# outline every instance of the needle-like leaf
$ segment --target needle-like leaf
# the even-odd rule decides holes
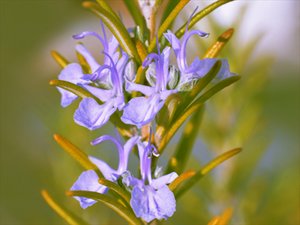
[[[180,0],[174,8],[173,8],[171,12],[161,25],[158,30],[157,37],[159,39],[161,38],[163,34],[169,27],[175,19],[179,13],[190,0]],[[151,52],[155,49],[156,43],[156,37],[152,39],[149,46],[148,51]]]
[[[55,60],[62,68],[66,67],[69,63],[59,52],[53,50],[52,52],[51,50],[51,54],[52,56]]]
[[[100,178],[99,181],[99,183],[109,188],[118,194],[128,203],[130,202],[130,194],[123,189],[118,185],[115,183],[110,181],[103,178]]]
[[[140,28],[141,29],[141,33],[144,37],[147,36],[146,33],[148,30],[147,28],[145,19],[141,12],[141,10],[136,0],[124,0],[124,2],[127,8],[135,22]]]
[[[68,154],[78,162],[81,166],[87,170],[95,170],[95,172],[100,176],[98,177],[103,177],[102,173],[100,171],[89,159],[87,154],[86,154],[76,146],[66,139],[60,135],[58,134],[54,134],[54,139]]]
[[[209,5],[199,12],[194,16],[192,17],[188,26],[188,29],[192,28],[193,26],[203,18],[214,10],[223,5],[229,2],[234,1],[232,0],[219,0]],[[186,23],[185,23],[177,30],[175,34],[178,38],[182,37],[185,32],[186,28]]]
[[[204,56],[204,58],[215,58],[223,48],[230,39],[232,36],[234,32],[234,30],[235,29],[231,28],[227,30],[219,36],[216,42],[210,47],[208,49]]]
[[[141,61],[136,49],[136,48],[132,41],[128,32],[125,27],[119,19],[101,5],[99,3],[99,5],[93,2],[92,2],[87,1],[82,3],[84,7],[89,9],[98,16],[100,17],[105,24],[110,30],[116,38],[123,49],[126,52],[132,57],[139,63],[141,63]]]
[[[88,223],[84,221],[80,218],[75,215],[68,210],[58,204],[49,194],[46,190],[42,190],[41,193],[42,196],[49,206],[62,218],[69,224],[72,225],[88,225]]]
[[[181,174],[183,171],[186,165],[192,151],[200,126],[201,120],[203,116],[204,107],[202,107],[202,108],[193,114],[191,118],[185,126],[185,128],[178,144],[177,145],[174,155],[170,160],[168,164],[166,173],[169,173],[173,171],[179,174]]]
[[[223,162],[237,154],[241,151],[241,148],[236,148],[222,154],[214,159],[206,165],[193,176],[176,191],[175,192],[175,196],[178,198],[194,185],[195,183],[210,171],[219,165]]]
[[[82,98],[92,98],[96,100],[99,104],[102,104],[100,100],[92,94],[83,88],[72,83],[67,81],[59,80],[51,80],[49,83],[50,85],[59,87],[71,92]]]
[[[107,195],[98,193],[97,192],[83,191],[68,191],[67,194],[69,196],[75,196],[89,198],[103,203],[112,209],[122,217],[128,222],[133,225],[143,225],[142,221],[135,217],[135,216],[131,209],[129,209],[120,204],[117,200]]]

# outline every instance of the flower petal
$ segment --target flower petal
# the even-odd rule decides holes
[[[227,78],[231,76],[234,76],[235,74],[230,72],[230,69],[228,61],[226,59],[222,59],[222,61],[221,59],[222,65],[219,72],[218,73],[216,77],[216,79],[221,79],[219,80]]]
[[[102,126],[108,121],[110,117],[116,110],[114,106],[114,100],[109,101],[101,105],[100,105],[92,98],[86,98],[82,100],[74,114],[74,121],[78,124],[82,126],[86,127],[91,130],[94,130]]]
[[[165,38],[169,41],[174,51],[176,56],[177,56],[179,52],[181,47],[179,39],[169,30],[168,29],[167,33],[164,34]]]
[[[87,49],[82,44],[78,44],[77,46],[76,44],[76,49],[82,56],[83,54],[83,56],[89,65],[91,69],[92,73],[94,73],[99,67],[100,66],[95,59]]]
[[[100,184],[99,185],[98,178],[99,180],[98,176],[95,171],[91,170],[89,170],[81,173],[81,174],[71,188],[72,191],[78,190],[85,191],[91,191],[95,192],[102,193],[106,192],[107,188],[107,187],[104,186]],[[84,209],[96,203],[98,201],[95,201],[95,200],[83,197],[74,197],[75,199],[79,201],[81,207]]]
[[[173,173],[170,173],[166,175],[160,177],[156,179],[153,179],[151,185],[153,187],[156,189],[158,189],[167,184],[169,184],[175,180],[178,176],[179,175],[175,172],[171,172]]]
[[[137,91],[142,93],[146,96],[149,96],[153,94],[155,90],[154,88],[144,85],[140,84],[137,84],[133,82],[129,81],[126,80],[125,83],[125,88],[127,92],[131,93],[133,91]]]
[[[71,63],[73,64],[68,64],[61,72],[58,77],[60,81],[61,80],[62,80],[70,82],[75,84],[87,82],[81,79],[84,75],[82,71],[82,69],[80,65],[76,63]],[[62,107],[66,107],[72,103],[77,97],[77,95],[76,95],[71,92],[70,92],[58,87],[57,89],[58,89],[61,94],[61,105]]]
[[[135,125],[139,128],[143,127],[142,126],[147,124],[153,120],[158,112],[163,107],[164,101],[161,100],[159,94],[154,94],[148,98],[144,97],[137,97],[130,100],[123,110],[123,114],[121,118],[122,121],[127,124],[131,124]]]
[[[191,73],[196,74],[197,77],[200,78],[207,74],[213,66],[217,60],[218,59],[212,58],[208,58],[201,60],[197,58],[196,58],[188,68],[186,71],[186,73]]]
[[[115,178],[117,171],[112,168],[105,162],[97,158],[90,156],[89,157],[90,161],[96,165],[99,169],[103,175],[107,180],[114,181],[115,179]]]
[[[88,85],[82,85],[82,87],[83,87],[91,93],[102,101],[105,102],[112,98],[114,95],[114,91],[112,90],[107,90],[96,87],[95,87]]]
[[[132,191],[132,196],[130,202],[130,204],[136,216],[143,219],[148,223],[154,219],[159,219],[157,220],[166,219],[174,214],[173,213],[176,211],[176,201],[174,195],[166,185],[157,190],[150,186],[138,187],[140,186],[135,186]]]

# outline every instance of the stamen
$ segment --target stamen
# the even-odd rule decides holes
[[[192,13],[189,18],[186,25],[186,33],[188,30],[188,28],[191,20],[194,15],[198,9],[198,6],[197,6]]]

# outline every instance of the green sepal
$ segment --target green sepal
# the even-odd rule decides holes
[[[223,5],[232,1],[234,0],[219,0],[209,5],[203,9],[191,18],[190,22],[188,26],[188,30],[189,29],[192,27],[203,18],[214,10]],[[186,27],[187,23],[185,23],[176,31],[175,35],[179,38],[183,36],[186,30]]]
[[[42,190],[41,193],[42,196],[48,205],[62,218],[69,224],[72,225],[88,225],[88,223],[83,220],[82,219],[71,212],[57,203],[50,195],[46,190]]]
[[[116,38],[124,51],[126,52],[132,57],[139,63],[141,63],[141,60],[138,54],[135,46],[131,39],[131,38],[128,32],[125,27],[120,20],[116,15],[108,11],[103,6],[99,4],[99,5],[93,2],[91,2],[87,1],[82,3],[84,7],[89,9],[98,16],[100,17],[105,24],[110,30]]]
[[[82,98],[92,98],[100,104],[102,104],[103,103],[99,99],[89,92],[83,88],[72,83],[67,81],[59,80],[51,80],[49,83],[50,85],[59,87],[71,92],[78,96]]]
[[[136,225],[143,225],[143,223],[140,219],[136,218],[132,210],[127,208],[122,205],[115,199],[107,195],[98,193],[97,192],[83,191],[68,191],[67,194],[69,196],[75,196],[89,198],[103,203],[112,209],[128,222],[129,224]]]
[[[192,176],[184,183],[182,185],[180,188],[175,190],[174,193],[176,198],[178,198],[193,186],[196,182],[213,169],[219,165],[223,162],[237,154],[243,149],[239,148],[235,148],[220,155],[211,161],[198,171]]]

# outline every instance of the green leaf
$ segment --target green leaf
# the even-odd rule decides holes
[[[172,10],[171,12],[159,28],[157,34],[158,39],[160,39],[165,31],[166,31],[175,19],[179,13],[190,0],[182,0],[177,3],[177,4]],[[148,51],[151,52],[155,49],[156,43],[156,37],[152,39],[149,46]]]
[[[58,134],[54,134],[54,139],[70,156],[78,162],[81,166],[87,170],[95,170],[95,172],[100,176],[98,177],[103,177],[102,173],[100,171],[97,167],[97,166],[92,163],[89,159],[87,154],[86,154],[76,146],[66,139]]]
[[[116,212],[128,222],[131,224],[136,225],[143,225],[142,221],[135,217],[135,216],[131,209],[129,209],[120,204],[117,200],[107,195],[101,194],[96,192],[84,191],[68,191],[67,194],[69,196],[74,196],[90,198],[103,203],[112,209]]]
[[[187,171],[179,175],[173,182],[168,185],[170,186],[168,186],[171,191],[173,191],[182,183],[186,180],[195,175],[196,173],[196,171],[192,170],[188,170],[190,171]]]
[[[201,105],[194,105],[190,107],[178,118],[178,119],[169,126],[158,145],[158,151],[161,153],[174,135],[175,135],[176,132],[180,127],[188,118],[191,114],[195,112],[199,109]]]
[[[163,16],[162,16],[160,24],[162,24],[166,19],[178,3],[181,0],[169,0],[167,5],[163,13]]]
[[[188,26],[188,29],[192,28],[193,26],[203,18],[214,10],[223,5],[232,1],[234,0],[220,0],[213,3],[206,7],[195,15],[195,16],[192,17]],[[187,23],[186,23],[180,27],[176,32],[175,34],[178,38],[182,37],[185,32]]]
[[[168,164],[166,173],[169,173],[173,171],[179,174],[181,174],[183,171],[189,158],[191,153],[198,133],[200,126],[201,120],[203,116],[204,107],[203,107],[198,110],[198,111],[194,113],[189,121],[186,125],[182,135],[175,151],[174,155],[170,160]]]
[[[241,151],[241,148],[236,148],[222,154],[214,159],[206,165],[200,170],[191,177],[187,182],[183,184],[179,190],[175,191],[175,195],[177,199],[178,198],[194,185],[196,182],[213,169],[219,165],[223,162],[237,154]]]
[[[132,57],[139,63],[141,63],[141,61],[136,49],[127,30],[120,20],[105,8],[101,5],[99,5],[93,2],[87,2],[89,1],[85,2],[82,3],[84,7],[89,9],[98,16],[100,17],[105,24],[110,30],[116,38],[124,51],[126,52]]]
[[[205,93],[195,100],[194,101],[191,105],[196,104],[201,104],[203,103],[214,95],[228,86],[234,83],[240,79],[241,77],[237,75],[233,75],[235,76],[232,76],[222,80],[213,86],[207,91]]]
[[[128,10],[132,16],[136,24],[137,25],[139,26],[141,30],[141,34],[145,37],[147,36],[146,33],[149,32],[147,28],[145,19],[141,12],[141,10],[139,6],[137,1],[135,0],[124,0],[124,2]]]
[[[234,32],[234,29],[231,28],[227,30],[219,37],[218,37],[217,41],[208,49],[204,56],[204,58],[215,58],[224,47],[228,41],[229,41],[232,36]]]
[[[130,197],[131,197],[129,193],[125,191],[125,190],[115,183],[110,181],[103,178],[100,178],[99,181],[99,183],[107,187],[112,190],[118,194],[128,203],[130,202]]]
[[[61,206],[56,202],[53,199],[46,190],[42,190],[41,193],[42,196],[48,205],[62,218],[69,224],[72,225],[88,225],[88,223],[84,221],[68,210]]]
[[[71,92],[78,96],[82,98],[92,98],[98,102],[99,104],[103,104],[102,103],[99,99],[89,92],[83,88],[72,83],[67,81],[59,80],[51,80],[49,83],[50,85],[59,87]]]
[[[176,118],[174,122],[172,122],[166,133],[163,136],[158,148],[160,153],[162,152],[165,147],[180,127],[188,118],[191,115],[199,109],[205,102],[207,100],[215,94],[240,79],[240,76],[235,75],[220,81],[212,87],[202,95],[192,102],[192,104],[184,110],[179,112],[181,113],[176,117]]]
[[[108,12],[114,17],[118,20],[119,20],[119,17],[118,16],[109,5],[110,4],[107,4],[106,0],[96,0],[97,3]]]
[[[56,51],[51,51],[51,54],[52,56],[55,60],[62,68],[66,67],[69,63],[61,54]]]

